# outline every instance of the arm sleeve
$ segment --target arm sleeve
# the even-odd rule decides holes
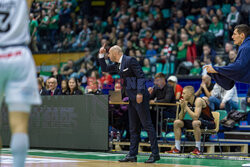
[[[163,99],[157,100],[156,102],[164,103],[168,103],[172,101],[171,100],[175,97],[173,88],[172,87],[168,87],[167,92],[166,90],[165,98]]]
[[[213,67],[218,73],[226,77],[236,81],[241,81],[243,77],[244,79],[245,77],[245,76],[249,75],[249,67],[250,59],[249,55],[250,51],[250,47],[246,48],[242,48],[240,52],[239,51],[238,56],[235,62],[228,65],[229,66],[217,67]]]
[[[99,57],[99,61],[101,68],[101,70],[104,72],[118,72],[118,68],[117,64],[115,64],[107,65],[105,61],[104,57],[102,57],[100,54],[99,56],[103,58],[100,58]]]
[[[150,100],[154,100],[156,96],[156,88],[154,88],[152,94],[150,96]]]
[[[140,94],[138,93],[143,94],[145,91],[145,77],[141,67],[135,58],[131,58],[130,63],[129,63],[132,70],[136,77],[137,81],[137,93]]]

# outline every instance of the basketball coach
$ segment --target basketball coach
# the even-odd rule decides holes
[[[108,55],[109,59],[114,63],[110,65],[106,64],[104,57],[106,53],[105,44],[99,49],[99,61],[101,68],[103,72],[117,72],[120,76],[123,81],[122,86],[122,93],[123,97],[128,96],[129,98],[129,105],[128,109],[129,115],[130,140],[130,150],[128,155],[124,158],[118,161],[123,162],[137,162],[138,147],[140,139],[141,125],[147,131],[151,145],[151,149],[152,153],[149,158],[145,163],[153,163],[158,160],[160,160],[158,145],[155,130],[152,123],[149,108],[149,94],[145,84],[145,77],[140,65],[135,58],[128,56],[124,55],[122,49],[117,45],[112,46],[109,50]]]

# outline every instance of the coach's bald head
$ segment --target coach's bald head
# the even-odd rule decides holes
[[[108,55],[108,56],[112,62],[119,62],[120,57],[123,55],[123,52],[121,47],[117,45],[112,46],[109,50]]]

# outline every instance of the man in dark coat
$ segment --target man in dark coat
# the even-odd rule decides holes
[[[152,153],[146,163],[153,163],[160,159],[158,146],[155,129],[152,123],[149,108],[149,100],[150,96],[148,91],[145,85],[145,77],[141,67],[137,61],[134,57],[127,56],[123,54],[122,49],[117,45],[111,47],[108,53],[108,56],[112,62],[116,62],[113,64],[107,65],[104,58],[106,52],[105,45],[99,50],[99,61],[101,68],[103,72],[116,72],[120,75],[123,80],[122,91],[123,97],[129,96],[129,105],[128,109],[129,117],[130,139],[130,150],[128,155],[124,158],[118,161],[123,162],[137,162],[138,147],[140,139],[141,124],[146,131],[147,131],[151,145]]]
[[[232,63],[227,66],[220,67],[216,67],[209,65],[208,65],[204,67],[212,78],[222,87],[227,90],[231,89],[234,85],[236,81],[250,84],[250,28],[246,25],[243,24],[241,25],[236,26],[232,37],[234,41],[234,44],[239,45],[239,49],[237,57],[234,63]]]

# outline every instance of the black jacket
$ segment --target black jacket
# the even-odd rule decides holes
[[[145,78],[144,74],[140,65],[134,57],[123,55],[121,65],[121,69],[119,69],[119,65],[120,64],[116,63],[109,65],[107,65],[104,58],[99,59],[99,61],[101,68],[103,72],[115,72],[119,74],[123,80],[122,87],[122,96],[123,98],[128,96],[130,100],[136,100],[136,95],[139,94],[143,94],[143,96],[148,96],[149,98],[149,94],[146,88],[145,82]]]
[[[62,95],[61,89],[57,88],[56,88],[53,95]],[[48,95],[51,95],[51,90],[49,90],[48,93]]]

